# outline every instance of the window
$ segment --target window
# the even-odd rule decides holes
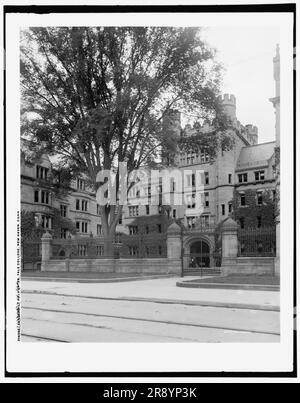
[[[87,201],[86,200],[82,200],[81,203],[82,211],[87,211]]]
[[[255,171],[254,173],[255,177],[255,181],[261,181],[265,179],[265,172],[263,171]]]
[[[176,184],[174,180],[174,178],[172,178],[171,181],[171,193],[174,193],[176,188]]]
[[[88,231],[87,227],[87,225],[88,227],[87,222],[81,222],[81,232],[83,233],[87,233]]]
[[[148,205],[146,205],[146,215],[149,215],[150,213],[150,206]]]
[[[34,192],[34,202],[38,203],[39,201],[39,192],[40,191],[36,190]]]
[[[192,177],[192,186],[195,186],[195,175],[193,172]]]
[[[158,247],[158,253],[161,257],[162,253],[162,247],[160,244]]]
[[[204,227],[209,227],[209,215],[202,215],[200,218],[201,225]]]
[[[132,235],[137,234],[138,232],[138,226],[129,226],[129,234]]]
[[[62,217],[66,217],[67,215],[67,206],[65,205],[60,205],[60,214]]]
[[[87,211],[87,208],[88,202],[85,200],[76,199],[76,210]]]
[[[188,209],[192,209],[195,208],[196,204],[196,194],[193,193],[192,195],[188,195],[187,198],[187,207]]]
[[[187,220],[187,225],[189,229],[194,228],[195,226],[196,221],[196,217],[188,217]]]
[[[51,229],[52,227],[52,221],[51,217],[42,215],[41,218],[41,224],[42,228],[44,228]]]
[[[176,209],[173,209],[172,215],[174,219],[175,217],[176,219]]]
[[[205,180],[205,184],[208,185],[209,183],[209,173],[207,172],[205,172],[204,175]]]
[[[145,229],[146,234],[150,233],[149,232],[149,226],[147,225],[146,224]]]
[[[100,216],[101,214],[101,207],[98,203],[97,205],[97,215]]]
[[[205,207],[209,207],[209,192],[206,192],[204,193]]]
[[[263,196],[262,191],[257,191],[257,205],[261,206],[263,203]]]
[[[146,252],[146,253],[147,258],[150,254],[150,248],[147,246],[145,250]]]
[[[248,180],[248,174],[246,173],[241,173],[243,174],[238,174],[238,182],[240,183],[247,182]]]
[[[61,237],[62,239],[66,239],[67,237],[67,229],[62,228],[61,231]]]
[[[84,221],[76,221],[76,229],[78,232],[87,233],[88,231],[88,223]]]
[[[50,200],[49,193],[50,192],[42,190],[41,193],[41,203],[45,204],[49,204],[49,198]]]
[[[118,222],[121,226],[122,223],[122,215],[120,215]]]
[[[221,204],[222,214],[223,215],[225,215],[225,204]]]
[[[103,235],[102,234],[102,225],[101,224],[97,224],[97,236]]]
[[[78,178],[77,181],[77,189],[80,190],[85,190],[85,181],[82,179]]]
[[[246,206],[246,201],[245,194],[240,194],[240,205],[242,206]]]
[[[162,227],[161,224],[158,224],[157,227],[159,233],[163,232],[162,231]]]
[[[87,252],[87,248],[86,245],[78,245],[78,256],[86,256]]]
[[[36,168],[36,178],[39,179],[47,180],[48,173],[48,169],[44,167],[37,165]]]
[[[231,184],[232,182],[232,174],[228,174],[228,183]]]
[[[129,215],[130,217],[134,216],[138,216],[139,214],[139,207],[137,206],[130,206],[129,209]]]
[[[261,216],[257,216],[257,228],[260,228],[262,224],[262,217]]]
[[[103,256],[104,254],[104,249],[103,245],[97,245],[96,248],[96,252],[97,256]]]
[[[232,211],[232,202],[229,202],[228,205],[228,212],[231,213]]]
[[[242,230],[245,226],[245,218],[244,217],[240,217],[239,220],[241,229],[242,227]]]
[[[129,249],[129,254],[132,256],[137,256],[138,254],[138,247],[134,246],[130,246]]]

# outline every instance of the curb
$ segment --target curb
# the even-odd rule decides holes
[[[215,307],[221,308],[236,309],[260,310],[265,311],[271,311],[280,312],[280,307],[273,305],[246,304],[238,303],[223,302],[203,301],[184,300],[162,299],[158,298],[136,297],[105,297],[89,296],[79,295],[65,294],[52,292],[31,290],[26,290],[21,293],[28,294],[39,294],[57,296],[81,298],[93,299],[102,300],[123,301],[142,302],[148,302],[166,304],[176,304],[196,306]]]
[[[203,282],[203,283],[198,282],[186,281],[180,281],[175,283],[177,287],[194,288],[217,289],[238,289],[243,290],[266,291],[280,291],[280,286],[278,285],[268,285],[246,284],[236,284],[214,283],[207,283]]]
[[[102,278],[97,279],[87,278],[75,278],[53,277],[26,277],[28,276],[21,277],[21,281],[36,281],[55,282],[59,282],[82,283],[107,283],[135,281],[141,281],[151,279],[167,278],[178,277],[178,275],[174,274],[168,274],[164,275],[154,275],[134,277],[111,278],[101,279]]]

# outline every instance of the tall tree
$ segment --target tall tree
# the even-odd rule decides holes
[[[63,168],[74,174],[85,173],[96,190],[104,182],[97,182],[97,173],[104,169],[115,169],[117,189],[119,185],[118,162],[126,162],[129,173],[135,169],[158,161],[162,151],[166,154],[174,153],[180,139],[176,130],[164,130],[163,122],[173,108],[195,116],[199,119],[209,118],[213,123],[213,130],[207,134],[198,134],[190,140],[204,145],[212,156],[216,151],[215,142],[220,140],[219,134],[224,128],[224,120],[217,97],[219,89],[221,66],[214,61],[214,52],[201,38],[201,30],[193,28],[144,27],[51,27],[47,28],[33,28],[23,31],[21,41],[22,135],[30,141],[30,147],[35,155],[46,154],[57,156],[57,169]],[[100,207],[105,241],[104,251],[107,256],[112,255],[113,236],[123,205],[106,204]],[[183,146],[187,143],[185,138]]]

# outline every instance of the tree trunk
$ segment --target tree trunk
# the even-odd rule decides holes
[[[107,258],[114,258],[114,234],[107,234],[107,236],[104,232],[104,256]]]
[[[101,209],[101,219],[103,231],[104,243],[104,256],[107,258],[113,258],[114,256],[114,246],[116,227],[120,216],[123,209],[119,209],[117,213],[115,215],[115,208],[111,209],[109,212],[105,209],[104,205]]]

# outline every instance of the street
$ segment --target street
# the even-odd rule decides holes
[[[159,296],[159,291],[168,290],[173,292],[173,300],[147,300],[147,291],[144,299],[130,300],[129,295],[133,282],[118,284],[76,284],[41,282],[36,281],[28,282],[23,282],[22,305],[22,322],[21,329],[22,341],[85,342],[279,342],[279,312],[274,310],[258,309],[251,309],[250,304],[248,309],[233,308],[228,305],[228,295],[236,296],[240,296],[241,301],[246,298],[250,299],[249,293],[253,292],[253,300],[260,292],[250,291],[237,293],[232,290],[183,290],[175,287],[176,279],[158,279],[134,282],[134,288],[146,291],[152,288],[155,296]],[[203,296],[217,292],[227,298],[227,302],[222,306],[214,306],[212,301],[209,306],[197,305]],[[267,292],[265,299],[273,297],[277,293]],[[197,302],[196,293],[200,296]]]

